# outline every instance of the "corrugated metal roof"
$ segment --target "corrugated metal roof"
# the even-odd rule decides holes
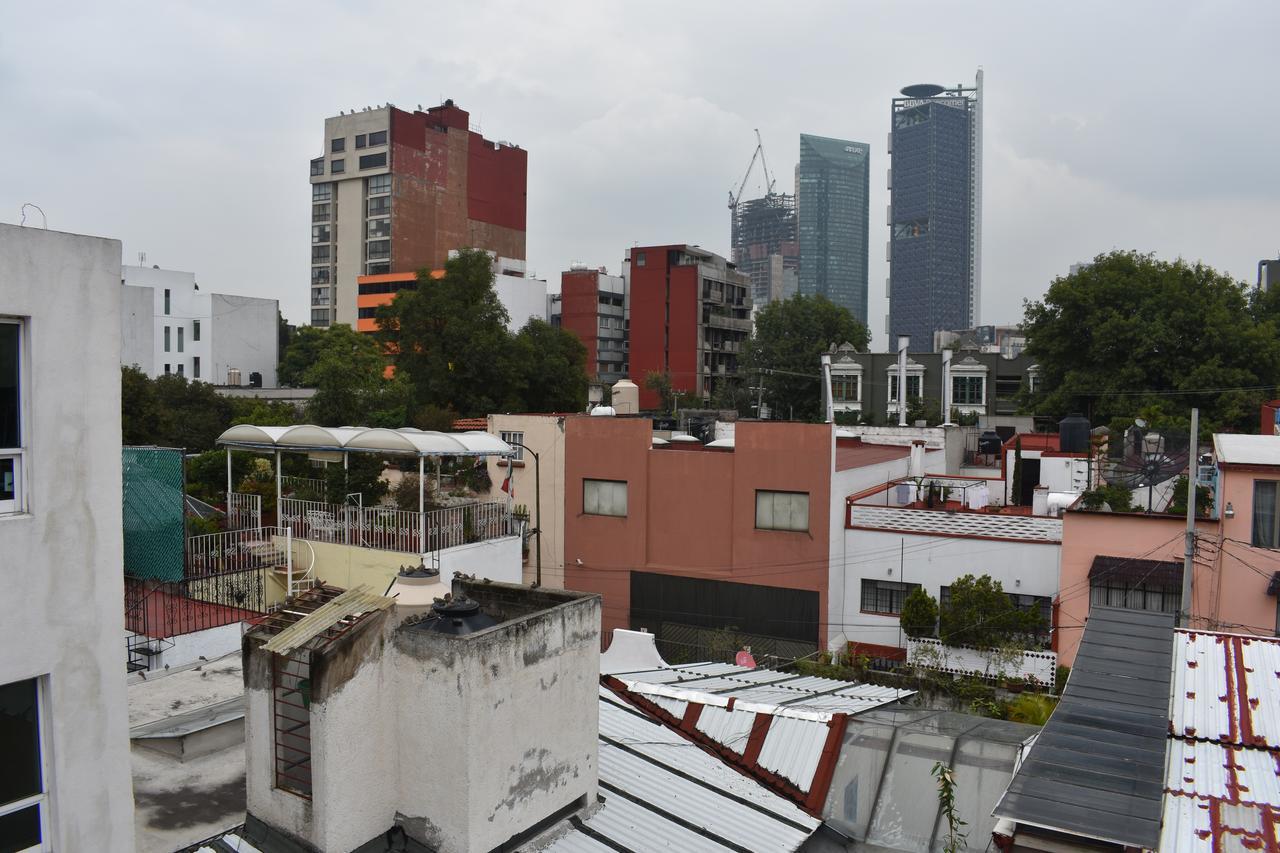
[[[1160,837],[1174,615],[1095,606],[1090,611],[1077,656],[1061,700],[994,810],[995,815],[1024,823],[1109,842],[1154,849]]]
[[[756,715],[753,711],[733,710],[712,706],[702,706],[695,728],[711,739],[739,755],[745,753]]]
[[[1176,634],[1174,676],[1170,714],[1171,731],[1176,736],[1252,746],[1280,747],[1280,639],[1179,630]]]
[[[774,717],[765,736],[758,760],[760,766],[789,780],[807,794],[812,786],[815,774],[831,733],[831,724],[785,717]]]
[[[1221,463],[1236,464],[1280,465],[1280,437],[1264,435],[1224,434],[1215,434],[1213,438],[1216,459]]]

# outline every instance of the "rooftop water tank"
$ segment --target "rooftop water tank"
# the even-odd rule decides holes
[[[1091,429],[1090,422],[1081,413],[1072,413],[1059,422],[1059,448],[1062,452],[1083,453],[1089,451]]]
[[[637,385],[629,379],[621,379],[612,386],[612,394],[611,403],[615,411],[620,414],[636,414],[640,411],[639,406],[639,390]]]
[[[979,436],[978,443],[978,451],[980,454],[989,455],[999,454],[1003,442],[1000,437],[994,430],[986,430]]]
[[[443,599],[438,599],[432,606],[431,613],[414,625],[417,629],[456,635],[464,635],[477,632],[498,624],[493,618],[482,612],[478,602],[465,596],[451,597],[447,596]]]

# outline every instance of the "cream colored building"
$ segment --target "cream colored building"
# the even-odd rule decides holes
[[[564,560],[565,414],[497,414],[488,416],[488,431],[509,443],[519,442],[538,454],[540,466],[541,508],[546,523],[542,525],[537,515],[534,458],[523,448],[509,470],[506,459],[490,457],[488,461],[492,498],[504,497],[502,486],[511,470],[514,493],[513,505],[528,507],[531,529],[542,527],[542,585],[551,588],[564,588]],[[537,581],[538,539],[529,538],[529,553],[524,570],[524,583]]]

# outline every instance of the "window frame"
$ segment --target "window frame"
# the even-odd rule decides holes
[[[523,445],[524,439],[524,435],[523,431],[501,430],[500,435],[501,440],[509,444],[516,441]],[[524,448],[513,446],[515,454],[510,461],[519,462],[524,462]]]
[[[922,584],[897,581],[889,581],[863,577],[860,586],[859,611],[863,613],[897,618],[901,617],[902,607],[907,597],[917,589],[921,588]],[[885,590],[891,594],[895,593],[900,596],[897,611],[879,609],[881,585],[891,585],[896,588]],[[876,609],[870,609],[866,607],[867,599],[868,584],[873,584],[876,595]]]
[[[345,174],[345,158],[338,158],[330,160],[330,174]]]
[[[367,134],[357,134],[354,138],[354,145],[355,149],[362,149],[367,147]]]
[[[1250,542],[1252,547],[1274,550],[1280,548],[1280,481],[1265,479],[1254,479],[1250,510],[1251,535]],[[1269,487],[1272,491],[1272,511],[1270,529],[1270,543],[1264,542],[1259,538],[1258,514],[1258,495],[1260,487]]]
[[[172,351],[171,348],[172,339],[171,334],[171,327],[167,325],[163,327],[163,352],[168,353]]]
[[[331,146],[330,153],[340,153],[345,151],[345,137],[340,137],[331,139]]]
[[[39,845],[26,848],[22,853],[53,850],[50,815],[51,795],[49,751],[46,677],[40,676],[6,683],[6,686],[24,681],[34,682],[36,697],[36,723],[37,729],[36,744],[39,751],[40,783],[38,793],[7,803],[0,803],[0,816],[8,816],[35,806],[38,810],[41,839]]]
[[[371,154],[366,154],[359,157],[358,169],[362,171],[367,169],[386,168],[388,164],[387,154],[385,151]]]
[[[17,445],[10,447],[0,446],[0,460],[10,461],[13,469],[13,498],[0,499],[0,516],[25,513],[28,505],[26,497],[24,471],[29,431],[28,399],[30,383],[28,377],[26,348],[27,336],[27,323],[25,318],[0,316],[0,324],[16,326],[16,393]]]
[[[629,494],[628,481],[584,477],[582,483],[583,514],[604,517],[627,518],[629,513]],[[622,512],[604,512],[588,510],[588,484],[599,486],[607,484],[611,486],[621,485],[623,502]],[[598,510],[600,502],[597,495],[596,504]]]
[[[200,366],[201,368],[200,356],[193,356],[193,379],[200,379],[201,375]]]
[[[313,192],[312,197],[312,203],[324,202],[328,202],[332,201],[333,193],[333,186],[332,182],[321,182],[312,185]]]
[[[985,406],[986,376],[979,374],[953,374],[951,378],[952,383],[951,394],[951,404],[958,406]],[[970,386],[969,390],[973,390],[972,386],[976,383],[977,395],[963,395],[964,399],[959,392],[961,385]],[[977,399],[972,399],[972,396],[976,396]]]
[[[832,374],[832,403],[861,403],[861,375],[857,373],[845,373],[837,372]],[[851,396],[841,394],[840,388],[852,385],[853,392]]]
[[[370,132],[367,136],[367,143],[368,147],[380,146],[388,144],[389,135],[387,129]]]
[[[192,342],[199,342],[201,338],[201,323],[200,319],[193,319],[192,324]]]
[[[755,529],[779,532],[786,532],[810,534],[812,520],[810,492],[772,489],[755,489]],[[771,496],[776,500],[776,496],[787,496],[793,499],[800,496],[804,497],[804,508],[805,524],[803,528],[791,526],[777,526],[776,522],[767,526],[761,524],[761,496]],[[776,506],[770,509],[770,513],[776,520]],[[788,512],[788,516],[793,516],[795,511],[793,506]]]

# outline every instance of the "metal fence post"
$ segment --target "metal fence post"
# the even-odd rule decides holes
[[[286,540],[286,560],[287,582],[287,596],[292,595],[293,587],[293,564],[292,533],[291,526],[285,528]]]

